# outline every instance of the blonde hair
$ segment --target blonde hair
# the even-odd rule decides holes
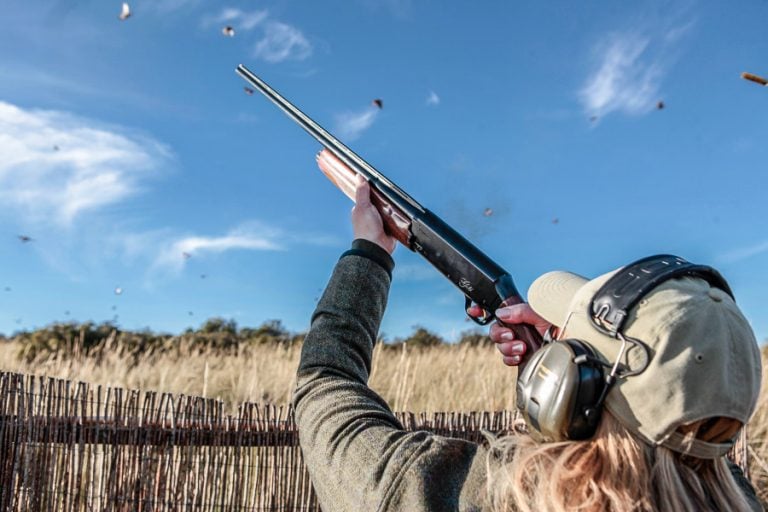
[[[539,444],[526,435],[508,435],[492,442],[488,463],[488,498],[494,511],[536,512],[541,511],[561,512],[578,510],[591,512],[660,511],[750,511],[749,503],[733,478],[724,457],[714,460],[706,460],[683,456],[664,447],[653,447],[639,440],[606,411],[595,436],[589,440]],[[688,435],[712,438],[711,430],[724,431],[721,424],[698,424],[688,429]]]

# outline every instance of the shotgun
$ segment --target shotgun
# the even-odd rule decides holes
[[[381,215],[385,230],[407,248],[420,254],[459,289],[465,295],[465,311],[474,303],[484,310],[481,317],[469,317],[482,326],[495,319],[494,313],[497,308],[524,302],[514,283],[510,274],[436,215],[426,209],[380,172],[315,122],[266,83],[241,64],[236,69],[237,73],[274,103],[313,137],[325,148],[318,153],[317,160],[319,167],[330,180],[349,197],[354,200],[356,174],[360,174],[369,182],[371,190],[371,201]],[[525,324],[510,325],[517,337],[536,350],[541,344],[541,337],[533,326]]]

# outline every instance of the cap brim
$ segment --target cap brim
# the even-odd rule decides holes
[[[554,271],[545,274],[536,279],[531,285],[528,291],[528,302],[535,312],[554,325],[562,326],[568,314],[571,302],[577,293],[589,280],[582,276],[567,271]]]

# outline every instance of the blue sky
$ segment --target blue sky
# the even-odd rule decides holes
[[[134,0],[128,20],[117,19],[123,2],[87,0],[35,1],[9,0],[0,19],[0,330],[6,334],[59,321],[113,320],[123,328],[178,332],[216,316],[235,319],[242,327],[280,318],[291,331],[305,331],[316,301],[338,256],[350,244],[349,202],[314,166],[317,144],[260,95],[247,96],[234,67],[245,64],[511,272],[522,291],[542,272],[565,268],[591,277],[648,254],[668,252],[718,267],[732,286],[759,339],[768,338],[768,171],[768,89],[739,78],[742,71],[768,76],[768,1],[744,0],[737,9],[720,2],[451,2],[395,0],[219,2],[196,0]],[[416,255],[399,246],[390,303],[382,329],[387,339],[407,335],[418,324],[452,339],[467,328],[461,294]],[[370,102],[383,99],[381,111]]]

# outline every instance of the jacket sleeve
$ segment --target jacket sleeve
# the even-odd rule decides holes
[[[352,250],[342,255],[313,316],[310,329],[305,339],[298,371],[294,403],[302,453],[323,511],[430,510],[475,510],[476,486],[482,488],[484,462],[473,464],[479,446],[473,443],[433,435],[427,432],[406,432],[383,399],[367,386],[373,349],[387,300],[393,263],[387,252],[370,242],[355,240]]]

